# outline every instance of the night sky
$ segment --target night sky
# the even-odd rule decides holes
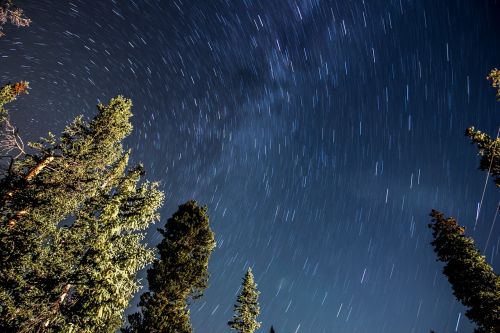
[[[500,222],[492,227],[499,194],[490,180],[476,221],[486,173],[478,171],[477,151],[463,134],[470,124],[495,136],[500,122],[499,105],[485,78],[491,68],[500,67],[500,2],[482,0],[190,0],[102,0],[18,0],[18,4],[34,22],[29,28],[4,27],[7,35],[0,40],[0,82],[30,81],[31,92],[9,107],[23,138],[33,140],[51,130],[57,133],[78,114],[93,117],[96,105],[120,93],[134,100],[134,132],[125,143],[133,150],[134,162],[144,162],[148,179],[161,181],[168,199],[161,211],[162,221],[151,228],[146,241],[153,246],[161,239],[157,231],[180,204],[191,198],[207,205],[218,244],[209,264],[210,284],[203,298],[190,308],[195,333],[230,332],[227,326],[246,267],[252,266],[260,292],[262,333],[274,325],[277,332],[293,333],[342,332],[348,333],[457,332],[471,332],[473,327],[464,316],[464,308],[455,301],[430,244],[429,213],[433,207],[458,218],[499,273]]]

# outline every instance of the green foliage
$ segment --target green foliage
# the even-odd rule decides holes
[[[69,232],[69,238],[74,241],[73,248],[79,248],[79,252],[84,254],[81,258],[72,280],[77,281],[74,290],[74,300],[68,305],[67,310],[76,320],[72,321],[75,326],[79,328],[78,332],[115,332],[122,324],[123,311],[128,305],[134,293],[140,289],[134,278],[138,270],[142,269],[154,259],[153,252],[145,248],[141,243],[144,235],[136,232],[145,229],[151,221],[158,219],[156,211],[161,204],[163,197],[162,193],[158,191],[157,184],[146,182],[138,186],[142,170],[137,168],[130,171],[119,182],[112,193],[103,194],[90,201],[80,213]],[[84,246],[79,245],[82,239],[86,240]]]
[[[489,333],[500,332],[500,278],[486,261],[484,256],[476,249],[473,239],[464,236],[465,229],[457,224],[455,218],[444,218],[443,214],[433,209],[431,214],[433,223],[428,225],[433,231],[433,239],[432,244],[439,260],[445,263],[443,271],[452,286],[455,297],[468,308],[466,316],[477,324],[476,333]],[[484,133],[471,127],[465,133],[478,148],[481,159],[479,169],[488,172],[495,180],[496,186],[500,187],[500,138],[493,139]],[[492,81],[492,86],[497,89],[497,97],[500,101],[500,71],[494,68],[486,78]]]
[[[490,80],[493,88],[497,89],[497,91],[496,95],[499,101],[500,99],[500,70],[496,69],[491,70],[491,71],[487,77],[488,80]]]
[[[159,217],[156,212],[164,199],[156,183],[141,182],[144,172],[139,165],[127,171],[129,152],[124,151],[121,142],[131,131],[131,101],[120,96],[111,100],[108,105],[98,105],[99,114],[89,123],[79,117],[65,129],[60,139],[52,134],[31,145],[33,152],[15,161],[7,176],[0,180],[0,256],[0,330],[18,332],[38,331],[77,332],[114,332],[122,323],[123,312],[133,294],[140,287],[134,279],[137,271],[152,261],[154,254],[141,243],[144,234],[138,233]]]
[[[260,327],[261,323],[256,320],[260,312],[260,308],[258,302],[258,297],[260,293],[257,288],[251,268],[248,268],[242,283],[242,289],[237,298],[237,303],[234,307],[234,312],[233,319],[227,323],[232,329],[242,333],[252,333]]]
[[[192,200],[180,206],[177,211],[167,222],[164,230],[159,230],[164,237],[158,247],[160,258],[154,261],[153,266],[148,272],[149,291],[143,294],[140,302],[141,312],[129,316],[129,326],[124,332],[141,332],[188,333],[193,332],[189,319],[188,303],[201,297],[208,284],[208,264],[209,258],[216,244],[213,233],[210,228],[206,207],[201,207]]]
[[[495,179],[496,186],[500,188],[500,138],[496,138],[494,139],[487,134],[475,129],[474,127],[471,127],[466,130],[465,135],[469,137],[472,143],[477,145],[481,157],[479,169],[485,171],[489,171],[490,175]],[[491,82],[493,88],[497,89],[497,93],[496,96],[500,102],[500,70],[494,68],[487,77]]]
[[[446,263],[443,272],[452,286],[454,295],[467,309],[466,316],[477,324],[476,333],[490,333],[499,332],[500,326],[500,278],[486,261],[484,256],[476,249],[473,239],[464,236],[464,228],[458,225],[454,218],[444,218],[443,214],[433,209],[431,214],[433,223],[429,225],[433,232],[434,239],[431,243],[440,261]]]
[[[4,86],[0,89],[0,122],[5,120],[9,116],[7,111],[4,107],[5,104],[15,101],[18,96],[23,93],[27,93],[27,90],[29,86],[29,82],[22,81],[14,84],[8,84]]]
[[[488,135],[478,130],[474,129],[474,127],[471,127],[466,130],[465,135],[469,137],[472,143],[477,145],[481,157],[479,169],[485,171],[489,171],[490,175],[494,178],[496,186],[500,188],[500,138],[493,139]]]

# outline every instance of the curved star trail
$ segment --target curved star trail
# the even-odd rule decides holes
[[[477,151],[462,134],[470,124],[494,135],[500,122],[499,107],[485,77],[491,68],[500,66],[500,47],[498,43],[500,4],[494,1],[371,1],[283,0],[139,1],[17,1],[34,23],[27,29],[6,28],[7,35],[0,42],[1,82],[28,80],[33,89],[10,109],[24,137],[32,140],[51,130],[56,132],[77,115],[93,116],[96,103],[122,93],[134,101],[134,133],[127,141],[135,160],[144,162],[149,179],[161,180],[168,199],[162,211],[163,224],[181,202],[193,197],[208,206],[218,245],[210,263],[210,286],[204,297],[190,308],[195,332],[229,332],[227,324],[246,267],[252,266],[261,294],[263,333],[273,324],[277,332],[430,332],[471,332],[473,328],[463,315],[465,309],[455,301],[429,244],[428,215],[433,207],[458,218],[482,249],[486,244],[499,195],[489,183],[474,232],[473,228],[485,177],[478,169]],[[498,272],[499,227],[494,228],[484,254]],[[156,226],[150,230],[147,240],[151,245],[160,241]]]

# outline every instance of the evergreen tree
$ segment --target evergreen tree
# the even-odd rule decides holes
[[[458,225],[454,218],[445,218],[443,214],[433,209],[431,214],[433,223],[429,225],[433,232],[433,239],[432,244],[439,260],[445,263],[443,271],[452,286],[454,296],[468,308],[466,316],[477,324],[476,333],[495,333],[500,332],[500,278],[486,261],[485,258],[475,246],[473,239],[464,235],[465,228]],[[479,169],[489,172],[495,179],[496,187],[500,186],[500,141],[498,137],[495,139],[471,127],[466,130],[466,135],[478,146],[481,157]],[[497,97],[500,101],[500,71],[493,69],[487,78],[492,81],[492,86],[497,89]]]
[[[486,332],[490,333],[499,332],[500,326],[500,278],[486,261],[484,256],[476,249],[473,239],[464,236],[464,228],[458,225],[454,218],[444,218],[443,214],[433,209],[431,214],[433,223],[429,225],[433,232],[434,239],[431,243],[440,261],[445,263],[443,273],[448,279],[453,289],[454,296],[465,306],[469,308],[465,315],[477,324],[476,332],[481,333]]]
[[[237,303],[234,307],[234,312],[233,319],[227,323],[232,329],[237,331],[240,333],[252,333],[260,327],[261,323],[256,320],[260,312],[258,301],[258,297],[260,293],[257,288],[251,268],[248,268],[242,283],[242,289],[237,298]]]
[[[275,333],[274,327],[272,326],[271,325],[270,333]]]
[[[131,131],[130,117],[131,101],[119,96],[106,105],[98,105],[99,113],[90,123],[79,117],[65,129],[60,139],[50,133],[47,138],[31,144],[32,152],[13,161],[6,175],[0,179],[0,271],[0,330],[9,332],[48,331],[113,332],[120,326],[123,312],[134,291],[139,288],[133,277],[138,270],[150,262],[154,255],[139,242],[143,234],[137,233],[158,218],[156,212],[164,198],[155,183],[139,182],[143,174],[141,166],[126,172],[130,152],[124,152],[121,142]],[[0,93],[3,116],[8,115],[3,106],[15,90],[14,86]]]
[[[149,291],[144,293],[139,304],[142,311],[129,316],[129,326],[123,332],[138,332],[191,333],[192,329],[189,319],[189,313],[188,306],[190,302],[201,297],[208,284],[208,262],[211,254],[216,245],[213,233],[210,228],[206,207],[199,207],[196,201],[192,200],[180,206],[177,211],[167,222],[164,230],[159,230],[164,237],[158,247],[160,258],[154,261],[153,266],[148,272]]]

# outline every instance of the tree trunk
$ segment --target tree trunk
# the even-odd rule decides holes
[[[23,178],[27,181],[29,181],[35,177],[48,165],[54,160],[54,156],[46,156],[44,159],[28,172],[28,174]]]

